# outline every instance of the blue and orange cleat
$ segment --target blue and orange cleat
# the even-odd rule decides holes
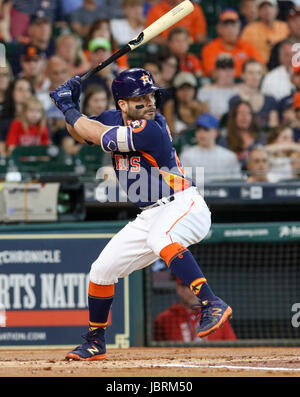
[[[67,353],[66,358],[68,360],[92,361],[97,360],[102,360],[106,358],[106,349],[104,333],[105,332],[103,328],[100,328],[93,331],[90,331],[86,334],[81,336],[87,341],[81,345],[77,346],[72,352]]]
[[[232,311],[231,307],[227,305],[224,301],[217,297],[217,300],[213,301],[204,301],[200,302],[199,306],[201,307],[201,315],[199,325],[197,329],[197,336],[201,338],[206,336],[214,332],[219,328],[222,327],[226,320],[232,317]]]

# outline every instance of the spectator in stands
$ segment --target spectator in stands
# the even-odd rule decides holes
[[[27,45],[24,49],[21,58],[21,66],[22,70],[20,76],[29,79],[34,87],[35,91],[45,91],[46,77],[45,73],[47,64],[45,54],[41,52],[38,48],[32,45]]]
[[[194,3],[194,10],[187,16],[178,22],[175,26],[183,26],[187,28],[192,39],[196,43],[204,43],[207,38],[207,26],[205,16],[202,9],[200,5]],[[146,26],[150,25],[164,14],[170,11],[174,7],[181,3],[182,0],[162,0],[157,4],[152,6],[147,15]],[[167,45],[167,38],[171,28],[164,31],[157,37],[152,41],[161,45]]]
[[[47,18],[50,22],[52,26],[60,26],[61,22],[64,22],[63,15],[63,11],[62,4],[61,0],[53,0],[49,1],[41,0],[28,1],[20,0],[12,0],[14,9],[18,11],[26,14],[30,16],[30,17],[35,16],[43,17]]]
[[[2,36],[5,42],[22,43],[27,45],[30,40],[30,36],[31,32],[29,32],[35,23],[40,23],[44,20],[48,21],[51,26],[59,27],[67,25],[62,19],[63,16],[60,8],[60,2],[56,0],[49,2],[40,0],[30,1],[15,0],[11,1],[1,1],[0,9],[0,13],[3,17],[0,21],[0,37],[2,31]],[[44,25],[41,30],[42,35],[46,33]],[[33,44],[38,45],[37,41],[32,43]]]
[[[97,3],[101,2],[101,3],[109,8],[109,12],[110,18],[114,19],[119,18],[119,19],[124,18],[124,14],[122,6],[122,0],[97,0]]]
[[[103,37],[98,37],[91,40],[88,45],[90,66],[88,67],[91,69],[97,66],[105,60],[112,55],[112,47],[110,41]],[[81,85],[84,92],[86,89],[87,85],[94,84],[98,84],[104,86],[107,90],[111,85],[111,83],[117,74],[119,70],[118,65],[115,61],[108,66],[101,70],[95,75],[90,78],[88,82],[85,82]]]
[[[277,18],[278,13],[277,0],[258,0],[257,4],[258,8],[258,20],[250,23],[244,29],[241,36],[242,39],[253,44],[258,50],[265,63],[267,63],[269,59],[271,51],[271,47],[276,43],[288,37],[289,31],[287,23],[283,21],[279,21]]]
[[[193,73],[197,77],[201,77],[203,73],[202,72],[202,68],[200,60],[197,56],[189,52],[191,42],[191,38],[187,29],[182,26],[178,26],[171,30],[168,36],[168,41],[167,45],[171,53],[176,55],[180,62],[180,69],[181,71]]]
[[[24,52],[30,46],[35,47],[40,54],[47,58],[51,56],[55,53],[55,44],[54,40],[52,36],[52,26],[50,22],[47,18],[34,15],[31,19],[28,29],[28,37],[22,39],[22,45],[15,47],[14,53],[10,60],[14,75],[18,75],[21,71],[21,64],[22,56]]]
[[[30,97],[25,101],[19,118],[14,120],[11,125],[6,139],[7,151],[9,156],[13,150],[17,146],[44,145],[48,145],[50,144],[48,128],[46,122],[46,116],[42,105],[36,97]]]
[[[143,63],[142,67],[146,70],[148,70],[152,75],[154,80],[157,85],[162,87],[163,86],[162,75],[162,68],[160,60],[158,58],[154,56],[148,56]]]
[[[271,182],[268,175],[270,168],[270,163],[268,153],[263,146],[257,146],[250,150],[247,160],[247,172],[248,174],[247,183],[254,183]]]
[[[236,340],[237,338],[228,320],[224,323],[223,327],[219,328],[216,332],[201,339],[197,337],[197,332],[196,328],[199,322],[200,310],[197,306],[198,302],[190,288],[182,283],[179,279],[176,279],[176,290],[179,300],[157,316],[154,323],[154,339],[157,341],[176,341],[189,342],[193,341],[230,340]]]
[[[283,124],[288,124],[293,128],[297,126],[297,121],[296,114],[293,103],[293,97],[288,101],[286,101],[282,107],[280,109],[280,123]]]
[[[33,16],[30,23],[28,30],[29,39],[29,43],[35,46],[48,57],[55,53],[55,43],[53,39],[52,32],[52,28],[51,21],[45,17]]]
[[[202,67],[206,76],[214,78],[214,73],[216,65],[216,58],[222,53],[228,53],[232,55],[235,61],[235,77],[240,77],[241,75],[243,63],[249,59],[252,58],[263,64],[264,62],[258,51],[253,44],[246,42],[240,38],[240,34],[241,24],[238,13],[232,9],[227,9],[220,14],[217,26],[218,37],[213,40],[202,48]]]
[[[90,27],[88,34],[86,38],[87,47],[84,52],[87,60],[91,59],[90,58],[90,53],[88,49],[88,45],[93,39],[98,38],[104,38],[109,40],[113,52],[117,51],[120,48],[113,38],[110,26],[110,21],[106,19],[96,19]],[[126,54],[116,60],[116,63],[120,72],[124,70],[129,68],[127,56]]]
[[[293,130],[288,124],[284,124],[272,129],[268,135],[267,145],[265,147],[269,155],[270,163],[270,177],[274,183],[282,179],[288,179],[292,177],[291,159],[291,155],[296,152],[300,154],[300,143],[295,143]]]
[[[22,110],[24,102],[34,94],[34,89],[30,81],[26,78],[20,77],[16,77],[10,84],[6,91],[1,114],[0,123],[0,155],[5,156],[6,154],[6,147],[5,143],[8,131],[13,120],[16,118],[20,117]]]
[[[81,43],[79,39],[75,35],[71,34],[65,34],[58,37],[56,41],[56,54],[62,58],[67,62],[68,68],[68,73],[70,76],[79,75],[83,73],[89,69],[89,65],[85,57],[81,47]]]
[[[264,70],[262,65],[254,59],[250,59],[243,64],[242,73],[242,82],[238,86],[238,95],[232,97],[229,103],[229,108],[241,100],[249,102],[253,110],[255,116],[255,120],[259,128],[266,130],[271,127],[276,127],[279,123],[278,104],[273,96],[265,95],[261,93],[260,88],[261,82],[264,74]]]
[[[145,59],[145,60],[142,66],[145,70],[147,70],[151,73],[156,84],[161,87],[164,87],[162,77],[162,66],[159,59],[155,56],[150,56]],[[161,90],[160,100],[157,106],[158,111],[162,112],[164,104],[171,96],[167,89],[162,89],[164,90]]]
[[[83,0],[83,5],[79,8],[70,13],[69,17],[71,26],[73,31],[77,33],[80,37],[85,38],[88,33],[90,25],[97,19],[110,19],[109,7],[105,5],[98,6],[96,0]]]
[[[289,34],[288,38],[292,43],[296,44],[300,42],[300,7],[295,6],[290,9],[287,19],[287,23],[289,30]],[[272,47],[270,56],[267,65],[269,71],[279,66],[280,65],[279,56],[279,51],[282,41],[279,41]]]
[[[164,51],[156,57],[157,61],[156,61],[159,66],[160,71],[160,75],[159,82],[157,84],[164,88],[161,92],[161,102],[159,108],[162,113],[163,111],[163,107],[165,102],[169,99],[174,97],[175,90],[173,86],[173,82],[175,77],[180,71],[180,63],[178,58],[173,54],[167,51]],[[153,65],[152,68],[153,70]]]
[[[292,59],[294,54],[293,51],[293,43],[289,39],[282,41],[280,48],[279,55],[280,61],[280,65],[269,72],[265,74],[264,78],[262,82],[261,91],[264,95],[269,95],[274,97],[278,101],[292,93],[294,89],[294,86],[291,81],[291,76],[293,72]]]
[[[235,81],[234,77],[235,71],[234,60],[232,55],[224,53],[225,54],[220,54],[216,60],[215,81],[211,84],[205,85],[199,89],[197,95],[197,99],[200,101],[206,102],[208,106],[209,112],[220,120],[228,112],[229,108],[229,101],[233,96],[237,94],[238,90]]]
[[[88,48],[88,43],[94,38],[99,37],[103,37],[105,38],[111,42],[113,47],[116,48],[116,43],[114,43],[110,26],[110,20],[108,19],[96,19],[90,26],[89,30],[86,37],[85,43],[85,47]]]
[[[204,170],[204,176],[205,182],[221,179],[241,178],[241,171],[239,162],[235,154],[229,150],[217,144],[217,139],[219,135],[219,120],[211,114],[207,113],[199,116],[196,122],[197,130],[196,128],[195,136],[196,144],[192,146],[185,146],[180,156],[180,159],[188,175],[193,178],[199,188],[202,181],[202,174],[198,175],[196,167],[202,167]]]
[[[241,165],[242,169],[244,169],[246,160],[249,152],[252,148],[260,144],[265,144],[265,136],[260,131],[255,122],[255,117],[251,105],[245,101],[241,101],[230,109],[227,122],[226,141],[226,147],[235,153]]]
[[[286,96],[279,101],[278,106],[279,114],[281,122],[282,122],[285,117],[286,122],[287,121],[288,121],[284,115],[284,112],[285,114],[287,110],[294,110],[293,107],[293,98],[295,93],[300,92],[300,66],[295,66],[297,67],[293,67],[293,72],[290,77],[290,80],[294,88],[292,90],[291,94],[287,96]]]
[[[12,41],[11,28],[11,15],[12,3],[10,2],[5,1],[5,2],[1,0],[0,3],[0,40],[9,43]],[[27,20],[29,19],[28,17]]]
[[[144,29],[145,23],[145,19],[143,13],[143,8],[144,0],[122,0],[122,6],[125,18],[111,19],[110,22],[110,26],[113,38],[117,46],[121,46],[127,44],[131,40],[140,34]]]
[[[161,75],[162,85],[166,90],[171,89],[172,89],[173,85],[173,81],[176,75],[179,73],[180,69],[180,63],[178,58],[173,54],[172,54],[168,51],[163,51],[165,52],[161,55],[159,59],[161,63]]]
[[[241,24],[241,31],[250,23],[256,21],[258,12],[257,13],[257,9],[258,9],[256,0],[241,0],[240,3],[239,9]]]
[[[197,85],[197,81],[194,75],[187,72],[180,72],[175,78],[173,84],[175,91],[174,97],[166,101],[163,108],[163,113],[165,117],[172,134],[177,135],[183,133],[187,129],[194,127],[197,119],[200,114],[207,112],[207,104],[200,102],[196,99]]]
[[[60,85],[67,81],[67,80],[73,76],[68,75],[69,70],[66,61],[62,58],[56,55],[54,55],[48,59],[46,73],[46,77],[45,90],[42,92],[37,92],[36,96],[41,102],[46,112],[53,106],[55,106],[51,100],[50,95],[49,97],[49,92],[52,91]]]
[[[295,179],[300,179],[300,154],[298,151],[296,154],[296,152],[291,155],[291,160],[292,174],[292,178]]]
[[[0,68],[0,116],[2,110],[5,99],[5,94],[8,88],[10,83],[12,80],[12,74],[10,66],[6,63],[6,66]]]
[[[298,92],[294,94],[293,99],[293,106],[295,113],[295,120],[293,124],[294,137],[294,141],[298,143],[300,143],[300,93]]]
[[[103,87],[96,85],[90,85],[87,89],[85,93],[82,108],[82,113],[87,116],[97,116],[105,111],[109,109],[109,99],[106,91]]]

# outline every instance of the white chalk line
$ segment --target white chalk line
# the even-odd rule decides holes
[[[215,369],[222,369],[249,370],[253,370],[272,371],[296,371],[300,372],[300,368],[292,368],[270,367],[259,367],[245,366],[223,365],[214,365],[192,364],[185,364],[181,363],[179,364],[155,364],[151,366],[156,367],[182,367],[193,368],[197,368],[208,369],[206,368]]]

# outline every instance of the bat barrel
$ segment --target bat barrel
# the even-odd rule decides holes
[[[124,46],[102,63],[93,69],[84,74],[81,78],[81,83],[113,62],[123,55],[137,48],[143,44],[149,41],[162,32],[170,27],[189,14],[194,10],[194,6],[190,0],[185,0],[177,6],[168,12],[149,26],[134,39]]]

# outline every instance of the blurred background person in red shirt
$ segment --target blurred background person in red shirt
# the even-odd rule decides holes
[[[200,309],[193,309],[193,305],[199,304],[198,300],[188,286],[182,283],[183,282],[176,277],[176,292],[179,298],[178,302],[173,304],[168,308],[157,316],[154,323],[154,337],[156,341],[182,341],[186,342],[206,340],[236,340],[237,338],[228,320],[224,323],[223,327],[219,328],[216,332],[204,338],[198,338],[196,327],[199,321]]]

